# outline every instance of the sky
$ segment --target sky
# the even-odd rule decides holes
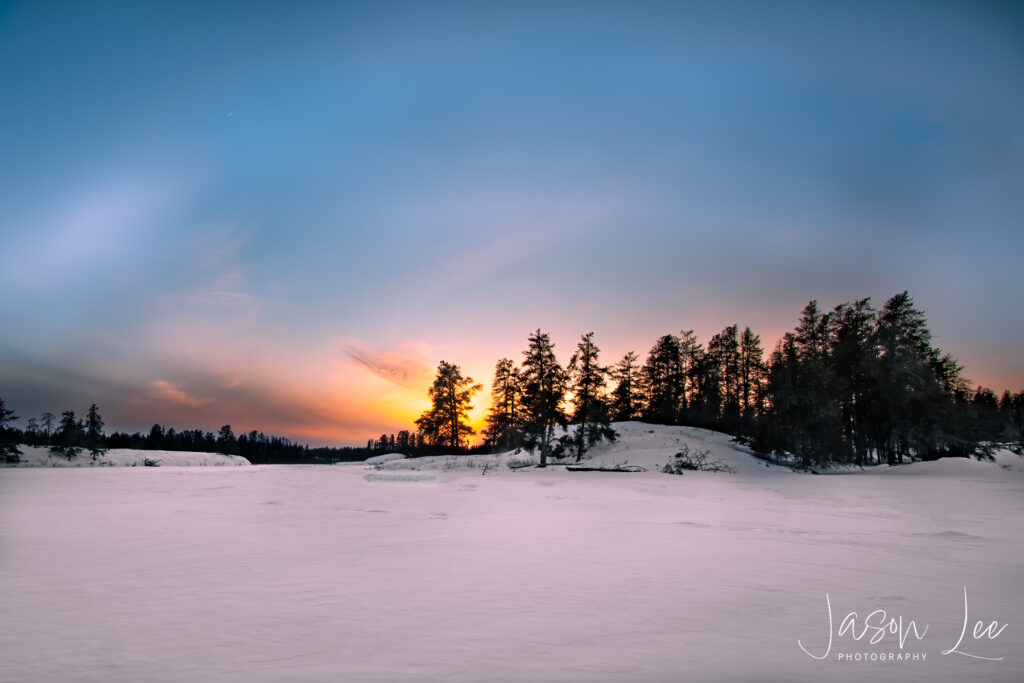
[[[543,328],[566,363],[580,335],[593,330],[606,364],[632,349],[643,357],[660,335],[693,328],[702,342],[729,324],[752,327],[770,348],[812,298],[826,307],[869,296],[876,306],[905,289],[926,313],[938,347],[960,359],[974,384],[1024,390],[1024,311],[1019,263],[1024,252],[1024,11],[1012,3],[594,2],[106,3],[0,2],[0,397],[23,418],[98,404],[110,430],[147,430],[150,424],[282,434],[310,444],[365,444],[368,437],[412,427],[439,360],[453,362],[486,386],[500,357],[520,359],[530,331]],[[487,405],[485,389],[472,414],[478,425]]]

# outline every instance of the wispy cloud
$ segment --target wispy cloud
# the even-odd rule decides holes
[[[213,399],[191,396],[179,387],[169,382],[162,380],[153,381],[151,395],[152,397],[180,405],[193,408],[202,406],[211,403]]]
[[[400,387],[408,389],[420,389],[429,382],[431,370],[429,366],[419,358],[407,353],[393,351],[368,349],[359,342],[348,342],[343,345],[344,352],[353,360],[374,374]]]

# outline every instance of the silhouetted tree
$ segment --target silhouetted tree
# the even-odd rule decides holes
[[[164,428],[156,422],[151,428],[146,439],[145,448],[149,450],[159,450],[164,448]]]
[[[423,413],[416,423],[420,431],[429,437],[434,445],[446,445],[455,450],[461,449],[466,437],[476,433],[469,423],[468,411],[472,408],[472,396],[482,388],[480,384],[474,384],[472,378],[463,376],[459,367],[442,360],[438,367],[436,379],[428,392],[432,403],[431,408]]]
[[[557,457],[561,448],[555,443],[554,432],[556,426],[567,426],[567,417],[562,408],[566,387],[566,374],[554,354],[553,345],[548,334],[539,329],[528,337],[529,346],[523,353],[522,371],[524,410],[524,417],[522,446],[532,453],[538,449],[540,453],[540,467],[546,467],[548,456]]]
[[[43,413],[41,420],[43,427],[44,427],[47,440],[47,447],[51,446],[52,435],[53,427],[56,422],[56,416],[51,412],[48,411]]]
[[[685,399],[686,376],[680,341],[675,335],[669,334],[660,338],[651,349],[643,369],[646,392],[646,404],[643,412],[645,420],[665,424],[674,424],[679,422]]]
[[[632,420],[639,417],[641,409],[642,387],[640,368],[637,364],[639,359],[634,352],[630,351],[613,367],[610,374],[616,385],[611,398],[611,415],[613,420],[618,421]]]
[[[876,392],[877,370],[877,352],[874,339],[874,330],[876,315],[868,297],[851,303],[843,303],[834,308],[830,319],[829,340],[830,361],[834,376],[833,393],[838,404],[844,439],[853,455],[855,464],[861,465],[866,464],[871,443],[868,433]]]
[[[889,299],[878,315],[875,334],[878,347],[876,411],[874,441],[878,451],[890,465],[909,456],[936,457],[955,453],[964,455],[975,450],[949,428],[958,422],[953,404],[943,390],[943,384],[934,370],[941,365],[941,356],[931,345],[931,335],[923,312],[916,308],[908,293],[902,292]]]
[[[81,421],[77,419],[73,410],[67,410],[62,413],[54,445],[50,447],[51,451],[61,454],[70,460],[77,456],[81,447],[84,429]]]
[[[750,328],[746,326],[740,339],[738,365],[739,404],[742,417],[747,428],[760,411],[762,405],[763,383],[766,371],[760,337],[752,332]]]
[[[522,437],[522,425],[524,417],[522,377],[519,370],[511,359],[503,358],[496,363],[494,378],[491,389],[491,406],[486,418],[487,426],[484,431],[485,443],[498,450],[506,450],[518,444]]]
[[[99,456],[106,452],[106,448],[104,448],[105,436],[103,432],[104,423],[100,415],[97,405],[93,403],[88,410],[85,422],[85,447],[89,450],[91,455],[94,460]]]
[[[230,425],[225,424],[221,427],[218,433],[216,441],[217,452],[226,455],[233,455],[238,453],[238,445],[237,440]]]
[[[17,445],[13,429],[10,429],[8,425],[15,420],[18,419],[13,410],[7,408],[2,398],[0,398],[0,457],[4,458],[5,462],[15,463],[20,461],[21,452]]]
[[[571,419],[578,426],[569,444],[578,462],[589,448],[604,439],[615,441],[617,434],[610,424],[608,405],[605,394],[607,369],[599,364],[599,349],[593,341],[594,332],[590,332],[582,336],[576,351],[571,358],[568,368],[568,387],[573,397],[574,409]]]

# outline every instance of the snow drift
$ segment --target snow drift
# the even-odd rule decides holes
[[[146,466],[147,461],[153,466],[187,467],[208,466],[244,466],[251,465],[249,460],[241,456],[201,452],[123,449],[111,449],[94,459],[87,450],[80,450],[78,455],[70,459],[65,456],[55,453],[44,447],[19,446],[22,452],[20,464],[6,466],[14,467],[123,467]]]

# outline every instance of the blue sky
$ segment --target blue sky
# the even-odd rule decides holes
[[[567,357],[579,334],[593,329],[609,363],[630,348],[643,355],[659,335],[693,327],[703,341],[728,324],[750,325],[771,344],[812,297],[827,306],[870,295],[876,304],[907,288],[927,313],[938,345],[964,362],[967,376],[997,389],[1024,389],[1019,263],[1024,239],[1024,13],[1011,3],[146,3],[32,3],[0,4],[0,281],[4,327],[0,340],[0,395],[23,416],[99,403],[112,427],[140,429],[152,423],[267,429],[315,442],[350,443],[405,427],[423,403],[431,369],[444,357],[486,381],[498,357],[517,357],[530,330],[543,326]]]

